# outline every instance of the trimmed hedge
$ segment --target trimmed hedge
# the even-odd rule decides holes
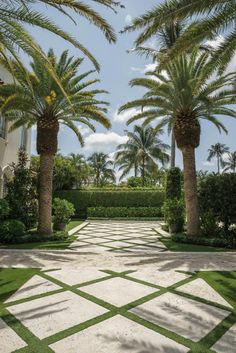
[[[174,242],[179,243],[189,244],[200,245],[215,247],[227,248],[232,249],[236,249],[236,237],[232,235],[226,238],[211,238],[195,237],[191,237],[184,234],[176,234],[171,237]]]
[[[93,218],[158,218],[162,216],[162,213],[160,209],[152,207],[139,207],[137,208],[133,207],[127,208],[129,207],[95,207],[91,208],[88,208],[88,217]]]
[[[136,208],[141,207],[151,207],[161,209],[164,202],[165,196],[164,190],[153,190],[131,190],[124,191],[116,190],[118,191],[110,190],[98,190],[94,191],[86,190],[76,190],[64,191],[56,192],[54,196],[59,198],[65,199],[74,204],[76,211],[76,216],[81,218],[85,218],[88,216],[87,212],[88,208],[97,207],[125,207],[129,208],[132,207]]]

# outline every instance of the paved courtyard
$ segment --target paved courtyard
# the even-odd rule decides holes
[[[200,274],[199,270],[236,270],[235,254],[170,254],[162,245],[155,230],[161,226],[157,223],[141,222],[92,222],[78,232],[78,238],[67,251],[0,251],[0,267],[35,267],[37,272],[16,291],[0,304],[0,353],[138,353],[236,353],[236,307],[228,300]]]

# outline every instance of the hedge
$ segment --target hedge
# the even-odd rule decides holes
[[[160,209],[164,203],[165,195],[164,191],[155,189],[155,190],[116,191],[112,190],[102,190],[90,191],[80,190],[60,191],[56,192],[54,196],[62,198],[67,200],[74,204],[76,211],[76,216],[82,218],[87,218],[87,208],[92,207],[152,207]]]
[[[159,218],[162,216],[162,212],[159,208],[149,207],[129,207],[131,208],[125,207],[91,207],[93,208],[88,208],[88,217],[91,218]]]
[[[227,238],[215,238],[191,237],[187,235],[183,234],[176,234],[171,237],[174,242],[179,243],[189,244],[200,245],[215,247],[227,248],[232,249],[236,249],[236,237],[232,236]]]

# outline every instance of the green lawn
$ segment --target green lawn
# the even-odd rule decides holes
[[[201,245],[190,244],[186,244],[174,242],[171,238],[163,237],[159,239],[162,241],[161,242],[168,248],[168,250],[175,252],[217,252],[234,251],[232,250],[223,248],[213,247]]]
[[[56,250],[60,250],[67,249],[72,242],[76,240],[76,236],[72,235],[73,236],[69,236],[66,240],[57,240],[41,242],[27,243],[17,244],[13,244],[1,245],[0,248],[23,249],[37,249]],[[83,221],[74,219],[69,223],[67,227],[67,231],[68,231],[79,225],[83,223]]]

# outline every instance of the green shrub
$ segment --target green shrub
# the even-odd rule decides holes
[[[236,249],[236,235],[232,234],[227,238],[216,238],[196,237],[191,237],[184,234],[175,234],[177,235],[172,235],[172,239],[174,242],[188,244],[201,245],[205,246],[218,247],[233,249]]]
[[[56,198],[53,201],[53,217],[54,223],[55,225],[64,224],[68,224],[70,220],[71,216],[72,216],[75,214],[75,210],[73,204],[64,199]]]
[[[10,212],[10,208],[8,203],[7,200],[3,199],[0,199],[0,220],[2,220],[8,216]]]
[[[7,221],[3,221],[0,225],[0,242],[4,243],[6,242],[7,243],[14,242],[14,240],[25,235],[25,233],[26,229],[24,224],[21,221],[17,220],[5,220]]]
[[[225,233],[227,233],[229,228],[231,224],[236,223],[236,174],[230,174],[226,173],[221,175],[209,175],[202,179],[199,183],[199,195],[200,211],[201,215],[205,214],[210,213],[214,216],[217,222],[223,222],[224,226]]]
[[[147,207],[140,207],[136,208],[132,207],[128,208],[129,207],[95,207],[91,208],[88,208],[88,217],[95,218],[158,218],[162,216],[161,210],[157,208]]]
[[[76,210],[76,216],[83,218],[87,218],[87,209],[93,207],[136,207],[134,208],[143,207],[152,207],[161,209],[164,201],[164,191],[156,189],[146,190],[119,190],[106,190],[97,189],[93,190],[85,191],[76,190],[56,192],[55,196],[65,199],[73,203]]]
[[[212,212],[206,212],[201,214],[201,233],[206,236],[209,237],[214,237],[219,235],[220,229],[218,224],[216,218]]]
[[[185,208],[183,200],[175,198],[176,199],[167,199],[164,204],[162,209],[165,216],[165,219],[169,227],[170,231],[175,232],[180,232],[182,231],[185,219],[184,218],[184,214]]]
[[[166,199],[180,199],[181,197],[182,192],[181,191],[181,182],[182,174],[180,169],[176,167],[172,167],[174,168],[170,168],[167,172],[166,181]]]

